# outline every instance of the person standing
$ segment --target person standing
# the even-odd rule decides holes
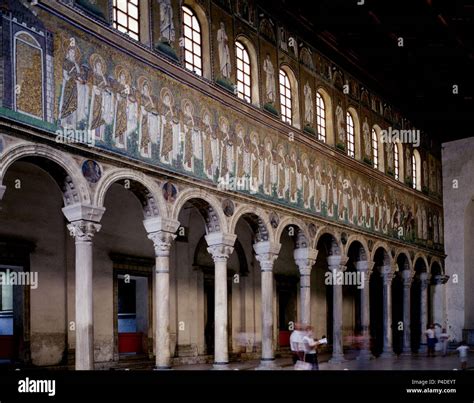
[[[293,364],[296,364],[297,361],[304,361],[304,353],[303,340],[305,333],[301,324],[299,323],[295,323],[294,330],[290,337],[290,348],[292,352],[292,356]]]
[[[467,362],[469,347],[468,347],[466,342],[464,341],[462,341],[457,349],[458,353],[459,351],[459,356],[461,364],[461,368],[462,370],[466,370],[467,368]]]
[[[444,358],[447,354],[449,339],[449,335],[447,332],[446,328],[443,328],[441,333],[440,335],[440,339],[442,350],[442,354]]]
[[[428,349],[427,354],[428,357],[434,357],[435,355],[435,348],[436,340],[435,336],[434,325],[430,324],[425,332],[425,333],[427,340],[427,345]]]
[[[313,331],[312,327],[308,326],[307,329],[307,334],[303,337],[303,341],[305,357],[305,362],[312,364],[312,370],[319,370],[318,360],[317,353],[317,347],[320,343],[314,340],[313,335]]]

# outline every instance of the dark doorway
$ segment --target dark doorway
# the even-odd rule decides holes
[[[210,355],[214,354],[214,346],[215,334],[214,330],[215,310],[215,298],[214,275],[206,275],[204,280],[205,306],[205,334],[206,352]]]
[[[150,323],[149,288],[149,280],[147,276],[124,274],[117,274],[117,309],[118,351],[120,355],[134,355],[146,353],[148,349],[148,335]]]
[[[277,288],[278,317],[279,339],[279,347],[288,347],[289,345],[290,327],[291,323],[295,323],[297,320],[297,279],[289,276],[276,276]]]
[[[29,284],[22,284],[21,282],[32,278],[29,273],[23,271],[23,267],[13,266],[0,266],[0,363],[14,362],[19,361],[26,361],[28,354],[28,347],[25,338],[25,321],[24,323],[26,301],[29,288]]]

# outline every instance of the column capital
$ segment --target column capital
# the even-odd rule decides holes
[[[168,232],[174,235],[180,226],[180,222],[176,220],[171,219],[159,216],[159,217],[148,218],[143,221],[147,233],[162,232]]]
[[[84,220],[79,220],[69,223],[67,226],[71,236],[75,238],[76,242],[91,242],[95,234],[100,231],[101,225],[95,222]]]
[[[446,283],[449,279],[449,277],[448,275],[444,275],[438,274],[440,275],[436,275],[432,276],[432,278],[433,284],[437,285],[446,284]]]
[[[169,256],[172,243],[172,241],[176,238],[176,234],[164,231],[158,231],[154,232],[149,232],[147,236],[153,243],[155,251],[155,257],[165,257]]]
[[[66,218],[69,222],[82,221],[82,220],[87,221],[98,223],[100,222],[105,211],[105,208],[91,205],[77,203],[72,205],[62,208],[62,211]]]
[[[260,242],[256,242],[253,246],[254,250],[256,254],[256,258],[259,262],[261,267],[261,271],[272,271],[274,262],[278,256],[279,252],[280,252],[281,244],[268,241],[264,241]]]
[[[426,289],[428,286],[429,281],[428,278],[428,273],[424,272],[423,272],[419,274],[419,278],[421,283],[421,286],[422,290]]]
[[[331,255],[327,257],[328,269],[332,271],[339,270],[344,271],[346,268],[345,264],[347,263],[348,259],[348,257],[340,255]]]
[[[409,270],[402,270],[401,273],[403,284],[404,287],[410,287],[412,283],[413,279],[413,273]]]
[[[318,252],[318,250],[310,248],[298,248],[294,250],[294,258],[296,265],[297,265],[301,275],[309,275],[311,272],[312,266],[315,264]]]
[[[372,270],[375,263],[374,261],[358,261],[356,262],[355,263],[355,267],[357,271],[366,272],[366,274]]]
[[[235,234],[223,233],[211,233],[205,236],[206,241],[209,247],[207,248],[208,252],[212,255],[214,262],[222,261],[226,261],[232,253],[234,248],[234,244],[237,237]]]
[[[379,267],[381,277],[382,277],[384,284],[390,284],[394,277],[394,272],[391,265],[385,265]]]

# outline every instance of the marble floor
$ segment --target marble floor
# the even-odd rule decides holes
[[[340,364],[329,364],[328,361],[331,355],[322,353],[319,357],[319,364],[320,370],[428,370],[460,370],[460,362],[457,354],[454,352],[445,357],[439,355],[435,357],[427,357],[423,355],[402,356],[389,358],[376,358],[369,361],[362,361],[356,360],[356,352],[347,352],[345,355],[346,361]],[[255,370],[258,366],[260,361],[243,361],[228,364],[231,370]],[[212,369],[212,365],[208,364],[198,364],[196,365],[188,365],[174,366],[173,369],[178,370],[207,370]],[[293,370],[291,358],[277,358],[275,361],[276,366],[283,370]],[[474,370],[474,352],[472,352],[468,360],[468,370]]]

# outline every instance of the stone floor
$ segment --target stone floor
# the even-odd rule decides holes
[[[320,370],[460,370],[460,364],[458,355],[454,352],[445,357],[438,355],[435,357],[427,357],[423,355],[404,356],[388,358],[378,358],[367,361],[360,361],[356,360],[357,352],[345,352],[346,362],[339,364],[329,364],[330,354],[322,354],[319,358]],[[254,370],[259,366],[259,360],[230,363],[229,366],[231,370]],[[200,365],[188,365],[174,366],[173,369],[178,370],[207,370],[212,369],[212,365],[206,364]],[[290,358],[279,358],[275,360],[275,364],[282,370],[293,370],[293,366]],[[468,369],[474,370],[474,354],[472,353],[468,360]]]

